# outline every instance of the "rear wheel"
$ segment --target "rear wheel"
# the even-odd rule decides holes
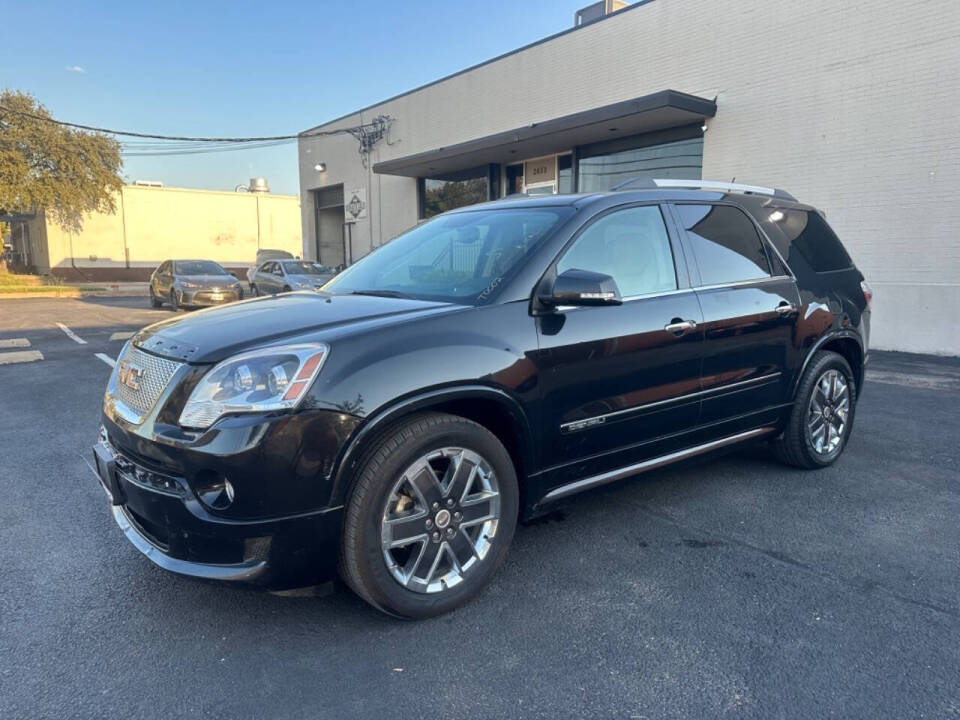
[[[362,461],[345,514],[341,553],[341,574],[354,591],[377,608],[398,617],[425,618],[445,613],[469,601],[488,583],[504,557],[516,527],[519,500],[516,475],[511,458],[499,440],[485,428],[463,417],[431,413],[414,416],[386,432]]]
[[[801,379],[789,420],[783,434],[774,443],[774,449],[778,458],[787,463],[801,468],[814,469],[832,464],[843,452],[853,425],[857,391],[852,370],[846,360],[839,354],[828,351],[819,351],[811,360]]]

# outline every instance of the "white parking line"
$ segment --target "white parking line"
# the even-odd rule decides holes
[[[10,339],[0,340],[0,349],[23,347],[30,347],[30,341],[25,338],[14,338]]]
[[[70,338],[76,342],[80,344],[87,344],[86,341],[81,338],[77,335],[69,328],[65,325],[61,323],[57,322],[56,325]]]
[[[112,333],[108,341],[125,340],[130,338],[134,335],[134,331],[123,331]]]
[[[95,356],[107,364],[111,367],[115,367],[116,362],[114,359],[103,353],[96,353]]]
[[[23,351],[0,353],[0,365],[4,365],[20,363],[25,363],[43,360],[44,356],[40,351]]]

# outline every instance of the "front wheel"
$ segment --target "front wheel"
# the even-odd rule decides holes
[[[824,467],[833,463],[842,453],[848,440],[854,420],[857,391],[853,373],[847,361],[839,354],[829,351],[820,351],[813,356],[801,379],[787,425],[783,433],[774,443],[774,451],[779,459],[791,465],[807,469]]]
[[[250,292],[252,297],[258,297],[260,294],[258,289],[256,285],[251,283],[250,288]]]
[[[162,305],[162,301],[155,295],[152,284],[151,284],[149,288],[149,295],[150,303],[152,308],[160,308]]]
[[[381,611],[404,618],[419,619],[443,614],[469,601],[487,585],[505,556],[516,526],[519,498],[516,473],[508,451],[488,429],[462,417],[437,413],[412,416],[385,433],[363,459],[345,513],[340,565],[342,577],[353,590]]]
[[[171,288],[170,295],[170,304],[173,311],[176,312],[180,309],[180,305],[175,290]]]

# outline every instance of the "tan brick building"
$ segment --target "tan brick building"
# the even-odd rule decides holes
[[[17,260],[39,272],[77,280],[145,280],[162,261],[173,258],[193,258],[213,260],[245,277],[246,268],[254,262],[259,248],[284,249],[298,256],[301,251],[299,200],[296,196],[127,185],[115,196],[116,213],[95,213],[84,218],[82,232],[75,233],[67,231],[47,219],[43,213],[13,222],[11,237]]]

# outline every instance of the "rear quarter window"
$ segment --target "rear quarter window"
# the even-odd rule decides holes
[[[853,266],[853,262],[839,239],[819,213],[812,211],[790,210],[781,210],[784,216],[778,225],[791,244],[791,252],[798,252],[815,272],[828,272],[849,269]]]

